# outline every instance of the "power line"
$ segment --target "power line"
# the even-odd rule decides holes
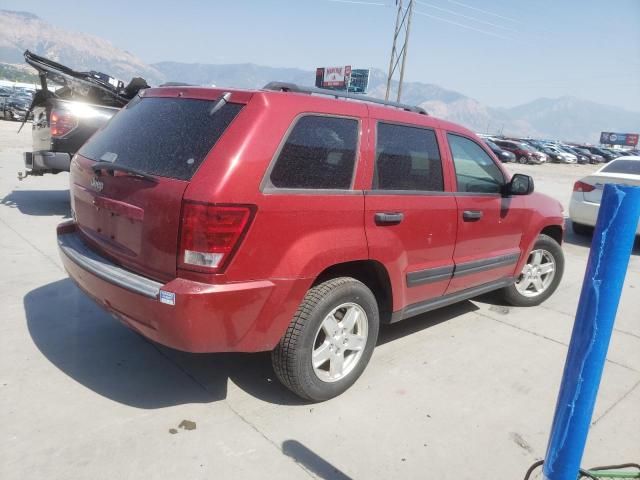
[[[510,38],[502,35],[484,30],[471,26],[464,24],[451,20],[416,10],[414,13],[440,21],[478,32],[487,35],[507,40],[510,40]]]
[[[518,32],[515,29],[498,24],[494,23],[468,15],[463,14],[446,8],[441,7],[419,0],[415,0],[418,4],[441,11],[449,14],[467,19],[473,21],[487,25],[497,28],[507,30],[513,32]]]
[[[380,6],[388,7],[389,5],[385,3],[375,2],[362,1],[356,0],[324,0],[326,1],[334,3],[356,4],[359,5]]]
[[[454,0],[446,0],[450,3],[466,8],[477,11],[481,13],[499,18],[513,22],[517,23],[521,23],[519,20],[498,14],[476,7]]]

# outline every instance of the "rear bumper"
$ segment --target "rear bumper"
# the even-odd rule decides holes
[[[71,157],[69,153],[48,151],[38,151],[34,152],[24,152],[24,161],[26,169],[32,171],[69,171],[70,167]]]
[[[151,340],[176,349],[191,352],[227,352],[232,351],[251,352],[269,350],[275,347],[284,332],[308,286],[304,280],[253,281],[227,284],[208,284],[177,278],[164,284],[126,270],[94,252],[82,240],[73,223],[67,223],[58,227],[58,242],[61,259],[70,277],[86,294],[128,326]]]
[[[584,225],[593,227],[596,225],[600,204],[586,201],[583,199],[577,198],[579,194],[574,193],[569,205],[569,216],[572,221]],[[636,230],[636,235],[640,235],[640,223]]]

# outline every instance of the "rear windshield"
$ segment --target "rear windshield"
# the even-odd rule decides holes
[[[149,174],[185,180],[189,180],[197,170],[207,154],[221,136],[243,106],[229,102],[216,111],[211,111],[217,101],[169,98],[144,98],[136,97],[101,130],[94,135],[79,151],[80,155],[96,161],[105,161],[131,167]]]
[[[611,162],[600,171],[610,173],[631,174],[640,175],[640,160],[630,160],[618,159]]]

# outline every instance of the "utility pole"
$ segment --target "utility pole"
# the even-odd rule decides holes
[[[396,0],[397,12],[391,55],[390,59],[385,100],[389,100],[392,80],[399,63],[400,63],[400,70],[398,87],[397,100],[399,102],[401,98],[402,88],[409,38],[412,16],[413,12],[414,0],[408,0],[408,4],[407,8],[403,8],[403,0]],[[397,46],[402,41],[402,46],[398,52]]]

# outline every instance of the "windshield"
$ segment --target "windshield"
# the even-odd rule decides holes
[[[124,165],[148,174],[187,180],[191,179],[209,151],[241,109],[241,105],[229,103],[211,114],[215,101],[169,98],[144,98],[136,97],[101,130],[97,133],[82,147],[79,154],[95,161],[104,161]]]

